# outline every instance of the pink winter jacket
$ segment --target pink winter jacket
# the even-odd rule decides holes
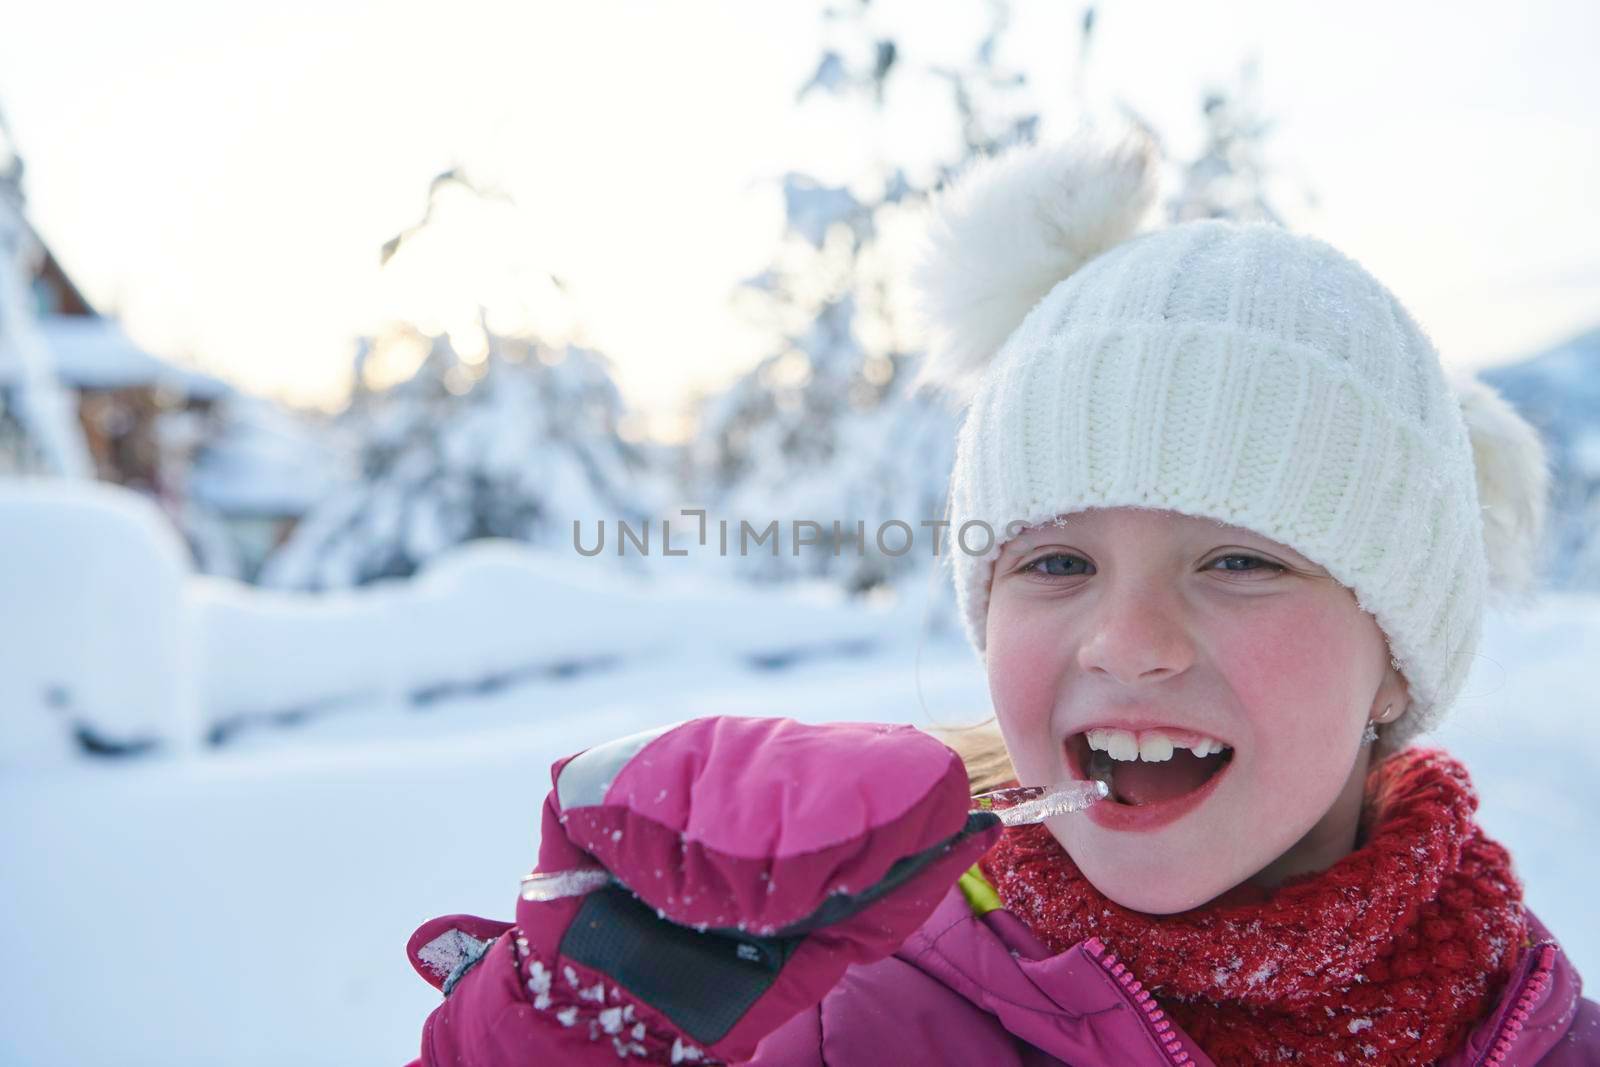
[[[1212,1062],[1146,992],[1129,993],[1137,977],[1119,965],[1094,938],[1053,956],[1010,911],[970,904],[966,878],[895,955],[868,966],[852,968],[816,1009],[803,1013],[767,1037],[750,1063],[751,1067],[884,1067],[901,1064],[1000,1067],[1171,1067],[1178,1064],[1208,1065]],[[1473,1031],[1464,1047],[1441,1063],[1441,1067],[1544,1065],[1548,1067],[1600,1064],[1600,1006],[1581,998],[1581,979],[1547,929],[1530,913],[1532,948],[1525,950],[1498,1005]]]
[[[1046,1067],[1165,1067],[1213,1063],[1130,971],[1094,938],[1054,955],[1007,909],[974,867],[944,893],[932,882],[909,921],[876,951],[848,957],[876,961],[847,967],[837,948],[797,953],[779,966],[828,976],[809,985],[803,1003],[827,988],[821,1002],[766,1033],[747,1062],[755,1067]],[[906,808],[905,793],[954,802],[954,822],[965,816],[967,780],[955,753],[906,727],[709,718],[592,749],[588,778],[563,779],[564,759],[553,768],[540,856],[565,871],[559,848],[579,849],[566,835],[588,822],[564,821],[556,812],[582,809],[599,817],[645,809],[629,832],[595,833],[580,839],[612,871],[646,885],[645,870],[660,878],[672,859],[655,846],[680,837],[715,858],[705,841],[726,836],[734,862],[679,864],[708,885],[714,872],[765,871],[758,862],[808,864],[837,851],[814,848],[815,834],[781,832],[802,824],[811,832],[827,824],[850,858],[872,850],[872,832],[926,815],[926,801]],[[534,937],[534,923],[557,912],[524,896],[518,902],[518,924],[457,916],[424,923],[408,947],[414,967],[438,988],[453,989],[424,1026],[423,1046],[430,1067],[542,1067],[634,1057],[634,1049],[580,1028],[526,995],[517,949]],[[1600,1064],[1600,1007],[1580,997],[1581,979],[1544,926],[1530,915],[1530,934],[1501,997],[1444,1067]],[[651,961],[670,956],[670,944],[620,938],[615,959]],[[656,1001],[641,997],[640,1016],[675,1031]],[[436,946],[470,944],[477,950],[449,962],[435,957]],[[803,881],[785,876],[750,894],[763,902],[780,881],[793,896]],[[675,1045],[655,1059],[692,1063],[702,1055]],[[660,979],[656,992],[685,993],[685,984],[674,976]],[[595,795],[573,807],[559,793],[565,783],[571,797]],[[810,879],[812,887],[845,882],[831,877]],[[916,852],[891,839],[895,857]],[[565,981],[582,986],[570,966]],[[905,936],[918,915],[930,916]],[[649,820],[666,835],[645,832]]]

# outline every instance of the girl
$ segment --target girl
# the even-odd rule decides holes
[[[1508,853],[1475,826],[1476,798],[1465,769],[1443,752],[1408,744],[1438,722],[1463,687],[1489,599],[1526,591],[1548,479],[1538,438],[1495,394],[1473,380],[1448,381],[1432,345],[1388,290],[1327,244],[1270,227],[1208,220],[1142,231],[1154,190],[1153,151],[1141,137],[1105,148],[1086,135],[1057,148],[1026,148],[983,162],[937,201],[919,284],[937,321],[925,376],[965,403],[947,516],[958,605],[989,676],[996,726],[944,735],[965,756],[913,728],[710,717],[601,746],[557,763],[545,808],[539,860],[510,923],[453,915],[424,925],[408,946],[415,967],[447,994],[424,1027],[422,1064],[719,1062],[798,1067],[898,1064],[1600,1064],[1600,1014],[1555,940],[1526,907]],[[993,813],[969,812],[968,789],[1099,779],[1106,801],[1001,833]]]

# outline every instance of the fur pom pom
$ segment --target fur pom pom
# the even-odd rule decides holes
[[[1492,387],[1469,375],[1456,375],[1452,382],[1469,434],[1483,519],[1491,601],[1497,608],[1525,604],[1530,598],[1545,523],[1550,479],[1547,454],[1539,435]]]
[[[931,344],[915,383],[943,388],[963,402],[970,398],[987,364],[1027,314],[1053,287],[1095,256],[1134,234],[1155,196],[1157,148],[1148,135],[1135,127],[1113,145],[1087,128],[1057,146],[1025,145],[979,160],[930,202],[922,253],[911,275]]]

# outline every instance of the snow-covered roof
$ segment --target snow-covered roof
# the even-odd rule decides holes
[[[215,399],[230,393],[230,387],[219,379],[168,363],[145,351],[129,339],[115,320],[101,316],[61,315],[41,315],[36,322],[52,356],[57,377],[65,386],[82,389],[107,389],[143,385],[165,386],[196,399]]]

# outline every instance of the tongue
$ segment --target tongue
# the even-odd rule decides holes
[[[1187,750],[1175,750],[1171,759],[1160,762],[1132,761],[1115,763],[1114,786],[1117,797],[1125,803],[1133,805],[1151,804],[1173,799],[1193,791],[1210,778],[1220,761],[1220,756],[1196,757]]]

